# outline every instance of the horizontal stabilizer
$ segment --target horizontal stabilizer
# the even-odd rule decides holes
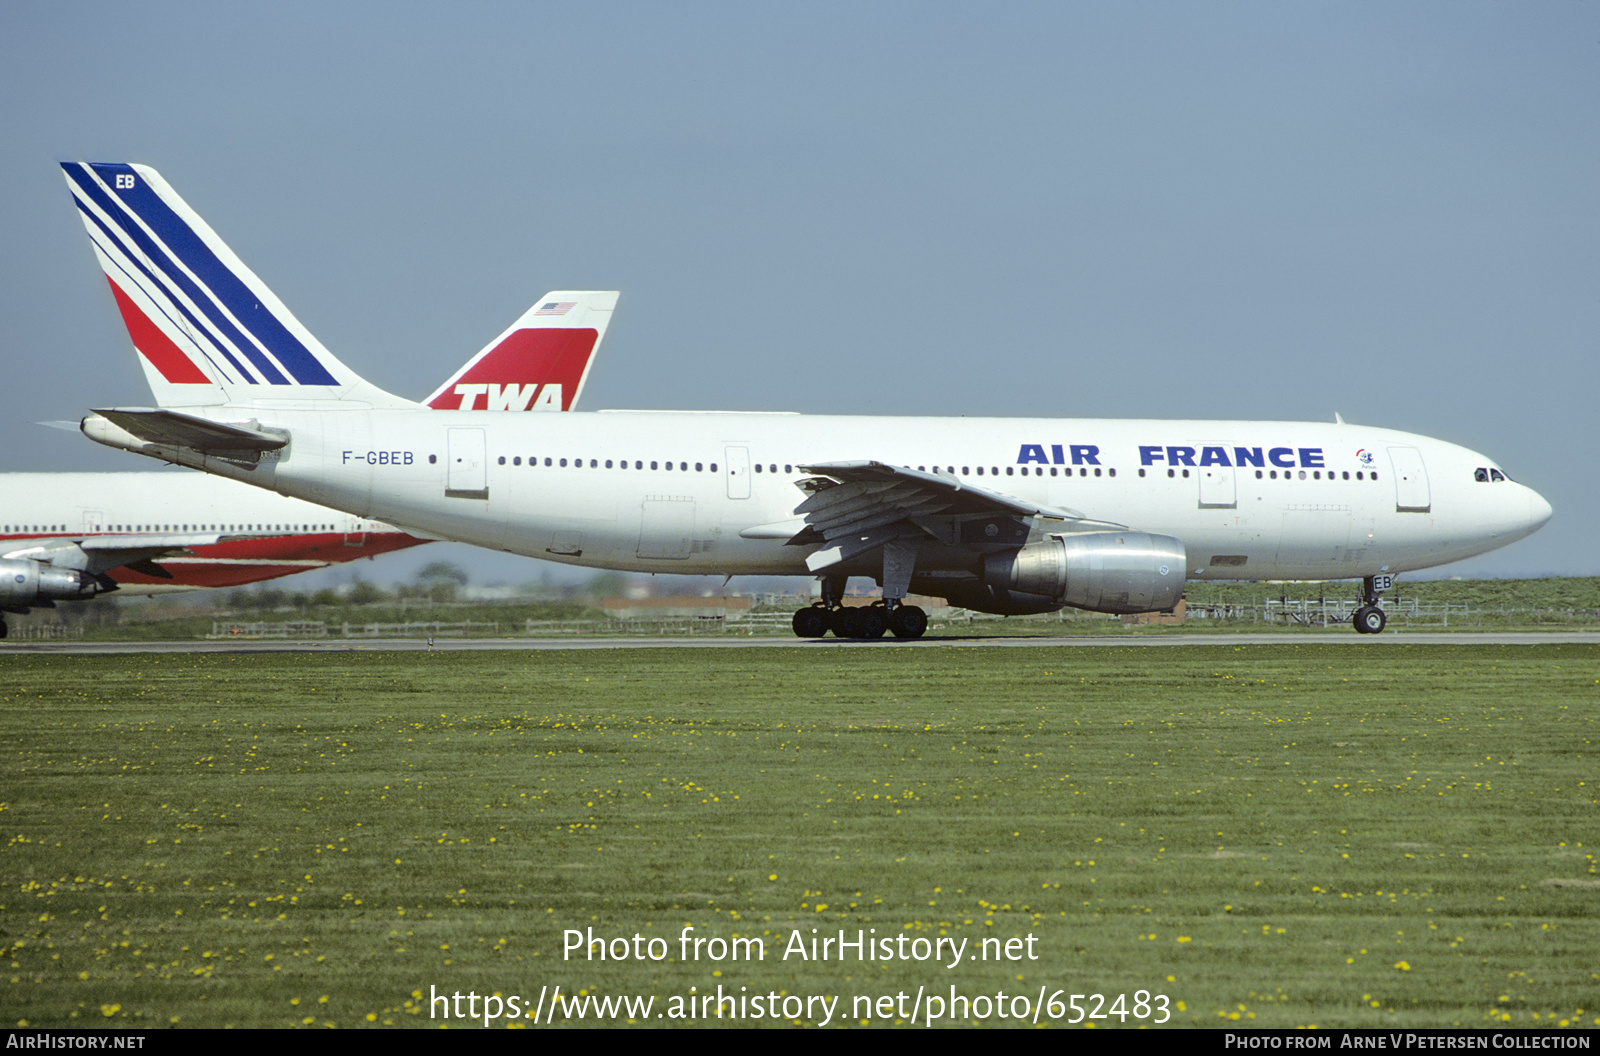
[[[80,428],[90,438],[107,445],[149,454],[145,445],[171,449],[185,449],[220,458],[255,463],[263,452],[280,449],[288,444],[287,433],[263,430],[256,420],[232,423],[216,421],[172,410],[141,408],[98,409],[82,421]]]

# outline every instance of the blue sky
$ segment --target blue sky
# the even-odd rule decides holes
[[[1330,420],[1333,416],[1440,437],[1486,453],[1551,500],[1556,518],[1533,538],[1444,571],[1472,575],[1600,574],[1596,404],[1600,386],[1600,6],[1568,0],[1541,4],[1006,3],[130,4],[0,4],[0,232],[0,471],[152,469],[153,464],[32,423],[149,397],[55,163],[69,159],[142,162],[158,169],[328,347],[376,384],[418,399],[549,288],[621,289],[619,310],[585,394],[585,406],[788,410],[835,413]],[[538,578],[535,563],[427,548],[506,579]]]

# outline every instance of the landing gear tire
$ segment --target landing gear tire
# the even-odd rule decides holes
[[[857,609],[854,625],[856,637],[867,639],[882,638],[888,629],[888,622],[884,607],[876,605]]]
[[[890,616],[888,630],[897,638],[906,638],[913,639],[922,637],[928,627],[928,619],[924,610],[917,606],[899,605]]]
[[[856,609],[842,606],[829,612],[830,629],[835,636],[841,638],[853,638],[858,636],[855,629],[856,625]]]
[[[841,638],[869,639],[882,637],[886,631],[887,625],[884,610],[878,607],[841,607],[829,613],[830,628],[835,636]]]
[[[1377,634],[1382,632],[1386,625],[1386,616],[1383,610],[1376,606],[1368,605],[1360,608],[1355,614],[1352,621],[1357,632],[1365,634]]]
[[[811,606],[797,611],[793,617],[792,626],[795,635],[804,638],[822,638],[830,628],[829,612],[821,606]]]
[[[6,638],[8,634],[8,626],[4,620],[0,617],[0,639]]]

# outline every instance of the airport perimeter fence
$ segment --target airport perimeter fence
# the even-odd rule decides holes
[[[731,627],[721,616],[618,620],[526,620],[518,622],[487,621],[374,623],[327,623],[316,621],[257,622],[215,621],[209,639],[247,638],[252,639],[340,638],[355,639],[444,637],[538,637],[638,635],[661,636],[736,633],[765,627],[759,617],[748,618]],[[782,617],[783,630],[788,631],[790,616]]]
[[[1385,602],[1382,606],[1390,626],[1418,628],[1596,625],[1600,623],[1600,610],[1517,608],[1498,606],[1478,606],[1457,602],[1422,603],[1411,599]],[[1187,612],[1187,620],[1221,620],[1263,622],[1284,626],[1325,627],[1350,623],[1361,604],[1352,598],[1318,599],[1280,599],[1268,599],[1259,606],[1191,606]]]
[[[1426,604],[1407,599],[1383,604],[1389,626],[1419,629],[1600,626],[1600,609],[1479,606],[1456,602]],[[1165,625],[1262,624],[1278,627],[1330,628],[1349,625],[1359,605],[1354,599],[1279,599],[1250,604],[1190,605],[1181,621],[1161,620]],[[1119,617],[1068,609],[1039,615],[1008,617],[962,609],[951,609],[932,617],[930,629],[973,626],[996,622],[1061,624],[1074,622],[1083,625],[1120,621],[1126,625],[1145,622],[1143,617]]]
[[[463,637],[475,635],[493,636],[500,633],[501,624],[493,621],[467,621],[451,623],[417,621],[400,623],[344,623],[330,625],[319,621],[253,622],[247,623],[220,621],[214,623],[210,638],[378,638],[401,637]]]
[[[82,627],[59,622],[28,622],[24,623],[19,621],[17,625],[8,627],[7,637],[12,639],[31,640],[74,639],[82,637]]]
[[[791,635],[793,611],[717,615],[614,619],[370,623],[305,621],[214,621],[209,638],[298,639],[331,638],[360,639],[446,637],[678,637],[740,635]],[[1461,603],[1420,603],[1409,599],[1383,605],[1391,628],[1436,629],[1600,626],[1600,610],[1477,606]],[[1276,599],[1245,605],[1190,605],[1183,622],[1191,626],[1251,623],[1280,627],[1332,628],[1349,625],[1358,604],[1353,599]],[[1094,630],[1119,618],[1069,609],[1035,616],[1006,617],[960,609],[931,612],[930,631],[1007,626],[1074,623]],[[82,626],[37,623],[10,629],[13,639],[82,638]]]

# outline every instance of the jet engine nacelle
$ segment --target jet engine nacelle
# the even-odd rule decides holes
[[[0,607],[21,607],[57,600],[83,600],[116,586],[102,577],[25,558],[0,559]]]
[[[1053,598],[1057,607],[1068,606],[1096,612],[1127,614],[1173,610],[1182,596],[1186,577],[1186,549],[1177,538],[1138,532],[1098,532],[1048,537],[1014,551],[989,555],[984,560],[983,582],[992,589]]]
[[[1005,616],[1039,614],[1058,611],[1063,604],[1055,598],[992,586],[975,577],[956,580],[920,580],[914,577],[912,583],[917,592],[945,598],[950,604],[971,610]]]

